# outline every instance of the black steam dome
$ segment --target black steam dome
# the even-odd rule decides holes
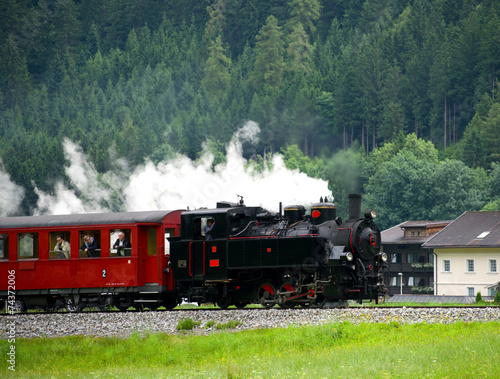
[[[336,216],[336,206],[334,203],[326,202],[321,202],[312,205],[311,210],[312,225],[318,225],[323,223],[327,221],[335,220]]]
[[[284,216],[288,218],[289,220],[289,225],[290,225],[302,220],[304,215],[306,211],[304,206],[300,205],[289,205],[284,208]]]

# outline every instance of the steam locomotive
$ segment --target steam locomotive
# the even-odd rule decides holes
[[[234,305],[239,308],[251,303],[258,303],[269,308],[277,305],[285,309],[296,306],[332,306],[345,305],[348,300],[377,299],[387,292],[378,271],[386,267],[387,255],[380,251],[381,241],[380,231],[374,221],[376,214],[372,209],[361,215],[361,195],[352,193],[349,197],[349,219],[344,221],[336,215],[336,206],[325,199],[311,207],[311,213],[307,214],[304,206],[299,205],[287,206],[277,214],[271,213],[260,207],[246,207],[241,199],[240,204],[225,202],[217,203],[217,209],[204,209],[182,212],[180,236],[170,238],[170,264],[175,278],[177,295],[191,302],[213,302],[222,308]]]

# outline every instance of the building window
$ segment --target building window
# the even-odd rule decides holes
[[[489,272],[492,273],[497,273],[497,260],[495,259],[490,259],[489,262]]]
[[[407,262],[410,263],[424,263],[425,261],[425,256],[418,253],[408,253],[407,256]]]
[[[488,291],[488,296],[494,296],[492,297],[496,296],[497,290],[494,286],[493,288],[489,288]]]
[[[397,277],[391,277],[390,280],[390,284],[388,285],[393,286],[397,286]]]
[[[451,264],[450,260],[443,260],[443,271],[446,272],[451,272]]]
[[[467,295],[470,296],[475,296],[475,291],[474,287],[467,287]]]
[[[420,287],[425,286],[425,279],[420,277],[408,277],[408,285],[411,286],[418,286]]]
[[[472,272],[470,273],[474,272],[474,260],[472,259],[467,259],[467,272]]]
[[[390,256],[390,262],[393,263],[401,263],[401,254],[397,254],[393,253]]]

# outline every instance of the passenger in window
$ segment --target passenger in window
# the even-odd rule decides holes
[[[211,218],[210,217],[207,221],[207,224],[204,229],[205,236],[205,240],[209,241],[214,239],[213,234],[214,229],[215,227],[215,223],[213,219]]]
[[[56,238],[56,244],[53,250],[59,252],[59,258],[70,258],[70,243],[66,241],[62,238],[59,234]]]
[[[127,248],[131,248],[131,244],[129,239],[126,237],[124,232],[119,232],[118,237],[114,244],[113,243],[113,248],[117,250],[117,254],[121,256],[125,255],[124,249]]]
[[[84,238],[84,243],[80,248],[81,251],[85,251],[87,253],[88,257],[95,257],[99,256],[97,251],[95,250],[99,249],[99,246],[95,240],[91,235],[86,235]]]

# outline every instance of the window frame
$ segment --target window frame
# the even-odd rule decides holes
[[[470,258],[466,259],[466,273],[475,273],[475,260]],[[472,271],[471,269],[472,267]]]
[[[102,257],[102,236],[101,229],[87,229],[83,230],[78,230],[78,253],[79,259],[94,259]],[[99,255],[91,257],[83,255],[84,251],[80,249],[84,242],[83,237],[86,235],[90,235],[96,240],[99,247],[97,250]]]
[[[451,271],[451,260],[447,259],[443,259],[443,272],[450,273]]]
[[[113,249],[113,245],[118,238],[118,234],[122,231],[125,235],[125,238],[129,240],[131,246],[133,246],[132,235],[132,228],[114,228],[108,230],[109,236],[109,258],[126,258],[132,256],[132,247],[128,248],[123,248],[124,255],[118,254],[118,249]]]
[[[49,260],[58,259],[69,259],[71,258],[71,233],[68,231],[54,231],[48,233],[48,242]],[[70,244],[70,247],[69,258],[64,257],[64,258],[59,257],[58,253],[56,257],[54,254],[51,258],[51,253],[55,253],[57,251],[53,250],[53,249],[57,243],[56,239],[59,234],[62,238]]]
[[[19,232],[21,233],[17,233],[17,260],[39,259],[39,247],[40,237],[38,232],[29,233],[23,232]],[[26,235],[31,235],[33,236],[32,241],[32,256],[22,256],[20,255],[21,251],[21,237]]]
[[[2,248],[1,249],[2,254],[0,257],[0,261],[8,261],[9,259],[9,234],[5,233],[0,233],[0,240]]]
[[[493,258],[489,259],[488,260],[488,273],[492,273],[497,274],[498,272],[498,264],[497,259]],[[493,266],[494,264],[494,270],[492,270]]]

